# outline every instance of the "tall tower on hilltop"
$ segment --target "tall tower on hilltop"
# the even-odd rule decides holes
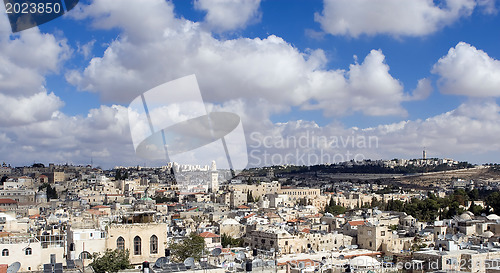
[[[425,146],[423,150],[423,155],[422,157],[425,161],[426,157],[426,153]]]

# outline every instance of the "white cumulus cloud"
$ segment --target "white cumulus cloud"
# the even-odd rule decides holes
[[[447,56],[440,58],[431,71],[439,76],[438,84],[441,92],[448,94],[462,95],[473,97],[495,97],[500,96],[500,61],[491,57],[484,51],[477,49],[473,46],[464,42],[460,42],[453,48],[448,51]]]
[[[151,20],[133,28],[122,27],[123,33],[111,43],[102,56],[92,58],[85,69],[70,71],[65,75],[68,81],[83,90],[98,92],[103,100],[126,104],[142,93],[160,84],[188,75],[193,74],[197,76],[204,99],[210,102],[222,102],[230,100],[244,99],[248,101],[260,100],[273,105],[292,106],[323,111],[325,115],[360,113],[367,115],[406,115],[406,111],[400,106],[407,96],[401,83],[391,75],[383,53],[379,50],[370,51],[361,64],[354,63],[347,69],[324,69],[327,59],[322,49],[301,51],[280,37],[271,35],[264,39],[237,38],[226,40],[218,39],[198,24],[184,19],[176,19],[173,13],[163,14],[163,20]],[[96,22],[106,21],[105,27],[121,25],[121,19],[122,5],[103,4],[102,1],[96,0],[89,6],[82,5],[79,16],[89,16]],[[150,33],[162,34],[154,39],[136,39],[135,28],[147,28]],[[147,11],[152,8],[170,10],[170,4],[153,1],[141,3]],[[141,24],[138,18],[128,18],[132,21]]]
[[[315,20],[320,23],[322,29],[327,33],[334,35],[343,35],[357,37],[363,34],[372,35],[385,34],[395,36],[424,36],[433,33],[442,28],[455,22],[460,18],[469,16],[473,11],[477,4],[474,0],[447,0],[440,4],[438,4],[431,0],[405,0],[407,1],[393,0],[376,1],[370,0],[324,0],[323,12],[315,14]]]
[[[194,5],[196,9],[206,11],[205,22],[209,28],[217,32],[230,31],[244,28],[248,25],[259,21],[261,17],[261,13],[259,10],[260,0],[247,0],[243,1],[235,0],[195,0]]]
[[[25,125],[30,123],[48,120],[65,104],[53,93],[48,93],[45,87],[45,76],[52,74],[59,73],[63,63],[69,58],[71,50],[67,43],[66,39],[57,37],[51,34],[41,33],[37,27],[23,31],[18,34],[9,34],[11,29],[7,30],[9,23],[6,13],[1,13],[0,18],[0,46],[3,50],[0,50],[0,127]],[[3,5],[0,10],[3,10]]]
[[[28,97],[13,97],[4,95],[0,93],[0,126],[15,126],[27,124],[50,119],[54,113],[65,104],[53,93],[48,94],[45,92],[41,92]]]

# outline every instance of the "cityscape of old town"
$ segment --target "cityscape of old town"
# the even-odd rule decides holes
[[[307,166],[284,165],[246,169],[234,177],[230,170],[218,169],[215,160],[206,166],[171,163],[161,167],[116,167],[108,170],[90,165],[82,166],[35,163],[30,166],[11,166],[4,162],[1,168],[0,213],[0,244],[2,263],[9,264],[20,262],[20,271],[54,271],[109,272],[128,272],[134,268],[146,272],[172,272],[201,270],[213,272],[253,271],[262,272],[398,272],[404,270],[410,272],[437,271],[496,272],[500,258],[500,197],[498,191],[500,183],[500,167],[495,164],[475,165],[450,159],[424,158],[419,159],[369,160]]]
[[[500,273],[500,0],[4,0],[0,7],[0,273],[440,273]]]

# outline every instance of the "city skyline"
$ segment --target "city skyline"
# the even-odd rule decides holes
[[[366,159],[419,158],[425,146],[429,157],[447,158],[479,164],[498,162],[500,123],[498,99],[500,92],[500,58],[497,2],[490,0],[470,0],[433,2],[413,0],[404,5],[394,1],[374,3],[366,0],[348,1],[218,1],[122,1],[113,4],[108,1],[84,0],[62,17],[35,28],[12,34],[4,8],[0,17],[0,59],[3,67],[0,76],[0,159],[15,166],[28,165],[34,161],[77,164],[93,163],[105,167],[142,165],[158,166],[166,163],[142,159],[135,155],[130,133],[127,107],[135,97],[158,85],[189,75],[196,75],[207,110],[230,112],[239,114],[246,137],[250,167],[259,166],[267,153],[281,163],[293,163],[312,154],[320,159],[305,163],[332,163],[326,160],[345,161],[347,154]],[[282,139],[304,139],[303,145],[282,145]],[[211,162],[210,154],[195,159],[200,162]]]

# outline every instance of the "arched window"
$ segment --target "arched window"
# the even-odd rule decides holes
[[[2,252],[2,256],[9,256],[9,250],[7,249],[3,249]]]
[[[158,252],[158,237],[156,235],[152,235],[150,238],[150,254],[157,254]]]
[[[80,259],[92,259],[92,255],[88,252],[87,251],[83,251],[80,255]]]
[[[75,244],[73,243],[71,243],[69,247],[70,252],[71,251],[75,251]]]
[[[117,243],[117,249],[120,250],[125,250],[125,242],[124,238],[120,236],[119,238],[118,236]]]
[[[134,239],[134,255],[141,255],[141,238],[138,236],[137,235]]]
[[[28,248],[30,247],[26,248],[25,253],[25,255],[32,255],[32,248]]]

